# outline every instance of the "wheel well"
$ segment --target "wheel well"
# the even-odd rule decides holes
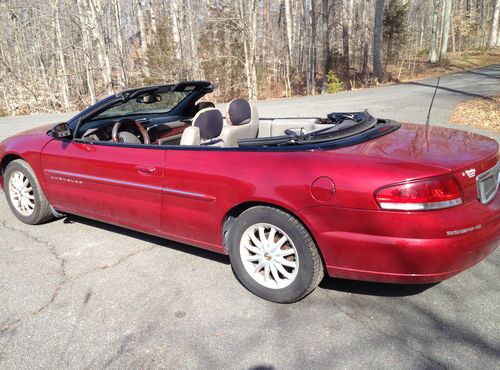
[[[245,202],[234,207],[228,211],[224,218],[222,230],[222,235],[224,248],[227,253],[228,251],[228,237],[232,226],[234,222],[240,214],[249,209],[256,206],[264,206],[276,208],[281,210],[289,214],[297,219],[304,227],[309,233],[317,247],[317,244],[313,234],[310,231],[306,224],[293,212],[283,207],[279,206],[275,204],[263,202]],[[321,251],[318,247],[318,251],[322,259]]]
[[[3,175],[6,168],[9,163],[15,160],[20,159],[24,159],[19,156],[14,154],[7,154],[7,155],[3,157],[0,163],[0,174],[3,180]]]

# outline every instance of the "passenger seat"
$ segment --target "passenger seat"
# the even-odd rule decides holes
[[[227,123],[223,125],[222,131],[219,137],[224,143],[224,147],[234,147],[238,146],[238,139],[249,138],[256,138],[259,126],[259,120],[256,108],[244,99],[234,99],[229,103],[226,118]]]
[[[224,141],[218,136],[221,134],[223,123],[223,117],[220,111],[214,108],[206,108],[199,111],[192,120],[192,126],[186,128],[183,133],[181,138],[180,145],[191,145],[214,146],[224,146]]]

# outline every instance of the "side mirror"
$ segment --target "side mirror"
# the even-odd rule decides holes
[[[59,138],[59,139],[72,137],[72,133],[70,128],[68,124],[66,123],[62,123],[58,124],[52,128],[51,133],[54,138]]]

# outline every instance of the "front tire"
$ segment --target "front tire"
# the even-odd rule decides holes
[[[289,303],[297,301],[305,297],[315,289],[323,277],[323,265],[317,248],[308,231],[295,217],[279,209],[266,206],[257,206],[247,210],[238,217],[231,228],[229,238],[229,255],[234,273],[243,286],[255,295],[267,300],[279,303]]]
[[[33,170],[29,164],[22,160],[14,160],[7,165],[4,174],[4,187],[6,198],[10,208],[16,217],[24,223],[34,225],[46,222],[54,217],[50,209],[50,205],[43,192]]]

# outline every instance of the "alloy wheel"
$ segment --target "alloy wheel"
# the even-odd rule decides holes
[[[248,228],[242,235],[240,243],[240,254],[243,265],[248,273],[257,283],[268,288],[275,289],[281,289],[290,285],[296,278],[299,268],[299,260],[296,248],[290,237],[282,230],[272,224],[264,223],[258,223]]]

